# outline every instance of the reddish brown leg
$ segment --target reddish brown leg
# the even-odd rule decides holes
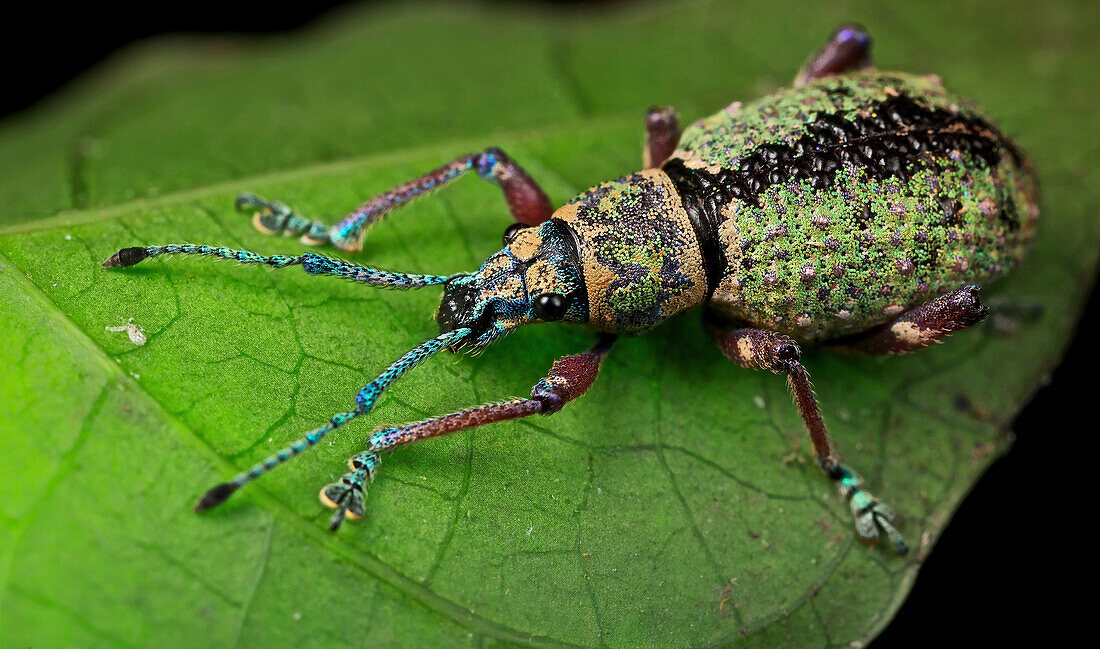
[[[526,172],[500,149],[491,147],[480,153],[467,154],[370,200],[335,225],[329,227],[321,222],[302,217],[280,202],[266,200],[250,193],[241,194],[236,200],[237,209],[256,209],[253,221],[256,228],[268,234],[301,235],[302,241],[310,245],[330,243],[342,250],[356,251],[360,249],[364,230],[394,209],[439,188],[470,170],[476,171],[479,176],[500,186],[514,218],[519,224],[536,225],[549,219],[553,212],[553,207],[545,193]]]
[[[551,218],[554,208],[548,197],[535,180],[530,177],[524,169],[499,149],[494,147],[478,155],[474,162],[475,169],[481,177],[501,186],[510,211],[516,222],[530,226],[537,225]]]
[[[647,111],[646,122],[647,139],[645,148],[643,152],[643,164],[646,169],[659,167],[672,155],[679,143],[681,132],[676,113],[672,106],[652,107]]]
[[[768,370],[774,373],[786,375],[795,403],[809,433],[820,466],[837,484],[841,496],[848,501],[853,514],[858,535],[867,542],[876,542],[881,530],[885,532],[899,553],[907,552],[907,547],[902,537],[892,525],[895,518],[893,510],[863,489],[861,479],[850,469],[842,464],[829,436],[806,371],[800,362],[801,352],[796,342],[787,336],[767,330],[750,328],[731,328],[712,318],[707,319],[708,332],[726,356],[742,367]]]
[[[548,375],[533,387],[530,398],[521,398],[484,405],[396,427],[383,427],[373,431],[367,442],[368,449],[351,458],[349,462],[351,470],[335,483],[329,484],[321,490],[320,498],[323,503],[336,510],[329,527],[336,530],[346,517],[359,518],[365,513],[365,491],[373,479],[380,463],[380,453],[398,446],[499,421],[521,418],[536,414],[548,415],[560,411],[568,402],[580,397],[594,383],[603,360],[614,344],[616,336],[602,333],[596,344],[586,352],[563,357],[555,361]]]
[[[865,68],[871,66],[870,55],[871,38],[863,29],[854,25],[845,25],[835,31],[828,42],[797,75],[794,84],[796,88],[800,87],[813,80]]]
[[[968,285],[929,301],[901,315],[895,320],[871,332],[839,339],[825,346],[831,350],[870,355],[887,355],[907,353],[921,349],[942,340],[952,333],[979,323],[988,315],[989,311],[979,300],[980,287]]]

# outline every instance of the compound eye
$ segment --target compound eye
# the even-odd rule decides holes
[[[512,243],[520,231],[531,226],[523,223],[514,223],[505,230],[502,238],[504,247]]]
[[[533,308],[536,317],[544,321],[557,321],[564,317],[568,308],[568,302],[565,296],[557,293],[546,293],[536,297]]]

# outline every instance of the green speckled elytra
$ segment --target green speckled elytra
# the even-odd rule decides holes
[[[321,490],[321,500],[335,510],[330,527],[365,514],[365,494],[380,464],[380,453],[397,445],[497,421],[556,412],[590,387],[618,335],[646,332],[673,315],[704,305],[708,330],[725,355],[740,365],[785,374],[821,465],[851,507],[858,536],[871,542],[884,532],[900,553],[906,549],[892,510],[872,496],[834,451],[800,358],[800,341],[855,353],[898,354],[923,348],[983,319],[988,311],[978,300],[979,286],[1003,275],[1023,258],[1035,233],[1038,216],[1035,181],[1026,156],[971,105],[946,91],[937,77],[880,72],[870,67],[868,35],[856,27],[843,27],[797,76],[794,86],[743,106],[739,102],[681,132],[670,107],[648,112],[644,170],[595,187],[555,211],[535,181],[498,148],[464,156],[372,200],[333,227],[301,217],[282,204],[242,193],[237,206],[256,208],[255,225],[267,233],[301,234],[304,242],[358,252],[366,227],[393,209],[472,170],[502,188],[516,223],[505,231],[504,247],[474,272],[443,276],[394,273],[314,254],[267,256],[219,247],[184,244],[125,248],[103,262],[106,267],[130,266],[152,255],[197,254],[281,268],[300,264],[308,273],[338,276],[376,286],[407,289],[443,284],[445,292],[436,317],[441,333],[401,357],[356,395],[354,409],[338,414],[291,446],[205,494],[195,508],[203,511],[224,502],[238,488],[317,443],[328,433],[371,411],[382,392],[406,371],[442,349],[478,351],[520,325],[553,320],[586,324],[600,333],[590,350],[559,359],[527,398],[503,401],[399,426],[375,429],[343,478]]]

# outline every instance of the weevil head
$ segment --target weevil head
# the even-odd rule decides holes
[[[463,327],[472,330],[457,347],[479,350],[518,327],[529,323],[559,321],[583,323],[588,319],[587,295],[584,285],[575,240],[568,227],[552,219],[537,226],[512,226],[505,233],[505,247],[488,258],[476,273],[455,275],[447,281],[441,303],[435,315],[442,333]]]

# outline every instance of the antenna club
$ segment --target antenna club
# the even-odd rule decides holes
[[[217,485],[206,492],[194,506],[194,512],[202,512],[218,506],[225,502],[240,486],[233,482],[225,482]]]

